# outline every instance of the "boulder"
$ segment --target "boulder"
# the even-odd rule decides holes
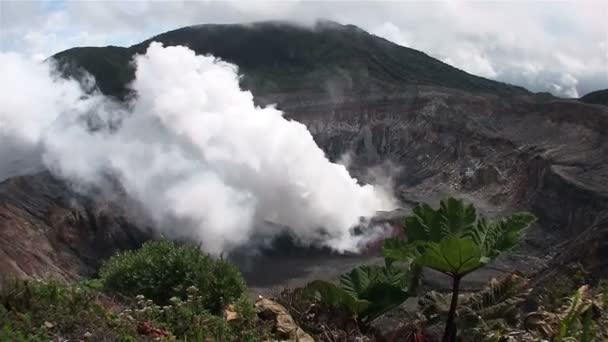
[[[300,328],[295,322],[284,306],[270,299],[260,297],[255,304],[256,310],[260,319],[267,321],[271,321],[273,325],[273,332],[275,332],[276,336],[284,341],[295,342],[314,342],[314,339]]]

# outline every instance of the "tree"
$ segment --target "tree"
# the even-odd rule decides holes
[[[488,220],[482,216],[478,216],[473,204],[466,204],[461,200],[449,198],[441,201],[439,209],[434,209],[427,204],[420,204],[413,209],[413,214],[405,219],[405,226],[407,241],[392,239],[385,242],[383,253],[387,259],[408,262],[414,267],[427,267],[443,273],[452,278],[452,294],[443,341],[451,342],[456,340],[457,331],[455,321],[461,278],[485,265],[500,254],[516,245],[523,231],[533,223],[535,219],[530,213],[519,213],[493,221]]]

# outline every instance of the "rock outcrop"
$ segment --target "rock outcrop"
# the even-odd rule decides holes
[[[137,248],[142,242],[151,238],[151,234],[128,213],[130,209],[125,200],[118,195],[108,198],[100,194],[84,196],[72,191],[69,186],[45,172],[38,174],[13,178],[0,183],[0,274],[28,278],[54,278],[70,280],[95,273],[101,261],[120,250]]]
[[[314,339],[297,325],[292,317],[284,306],[268,298],[258,298],[255,303],[255,307],[258,314],[258,317],[264,321],[270,321],[272,325],[272,332],[283,341],[292,342],[314,342]]]

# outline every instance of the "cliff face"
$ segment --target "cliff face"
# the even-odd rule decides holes
[[[576,224],[588,225],[591,221],[580,215],[570,218],[563,216],[584,206],[598,212],[604,208],[608,194],[608,140],[605,132],[608,127],[608,110],[565,100],[538,102],[533,95],[506,99],[494,95],[465,93],[441,88],[419,87],[416,92],[400,94],[379,99],[360,99],[338,103],[300,103],[284,98],[281,106],[292,118],[305,123],[331,158],[337,159],[346,152],[353,152],[355,165],[373,165],[388,161],[401,166],[398,182],[401,191],[440,176],[441,182],[455,191],[466,192],[487,191],[493,184],[497,190],[508,190],[510,198],[521,205],[529,205],[545,219],[561,222],[564,230]],[[552,197],[555,201],[547,203]]]
[[[170,44],[188,45],[198,53],[212,53],[238,64],[245,75],[244,86],[252,90],[259,104],[275,103],[291,118],[306,124],[318,143],[333,161],[350,154],[350,170],[363,181],[374,180],[374,168],[384,169],[392,178],[397,196],[407,205],[422,201],[434,202],[448,194],[462,197],[473,202],[488,215],[528,209],[540,218],[540,224],[531,231],[521,252],[529,257],[524,263],[510,263],[507,267],[529,267],[531,258],[543,259],[535,264],[534,272],[551,265],[545,274],[565,263],[580,261],[593,272],[608,272],[606,239],[608,227],[605,223],[608,205],[608,107],[533,95],[522,89],[469,75],[413,50],[400,47],[351,27],[322,27],[312,30],[265,24],[260,26],[203,26],[177,30],[152,38]],[[80,196],[47,174],[7,180],[0,185],[0,251],[9,262],[0,266],[12,273],[37,276],[52,272],[68,279],[77,274],[92,272],[101,259],[120,249],[133,248],[149,236],[133,219],[125,202]],[[148,41],[128,48],[109,47],[66,50],[56,56],[68,75],[77,75],[83,68],[97,78],[101,90],[109,95],[126,96],[126,84],[132,75],[128,62],[132,54],[145,51]],[[245,43],[263,50],[247,57],[241,47]],[[279,53],[268,55],[272,46]]]
[[[32,176],[15,177],[0,183],[0,261],[0,274],[10,274],[20,277],[75,279],[83,275],[90,275],[94,273],[102,260],[121,250],[137,248],[142,242],[152,238],[143,225],[135,221],[126,202],[117,195],[112,198],[91,195],[84,197],[72,191],[68,185],[43,172]]]
[[[282,106],[293,118],[306,124],[331,158],[338,159],[343,153],[352,153],[353,169],[365,178],[365,167],[389,162],[400,167],[396,177],[396,189],[403,202],[434,201],[447,194],[464,197],[474,202],[489,215],[516,210],[529,210],[539,217],[539,226],[531,231],[526,240],[528,248],[522,248],[523,253],[534,257],[527,264],[535,264],[530,271],[536,272],[550,265],[546,272],[554,273],[556,269],[569,263],[580,262],[588,271],[598,275],[608,273],[605,238],[608,231],[604,218],[608,215],[608,110],[598,106],[586,105],[574,100],[548,100],[532,96],[504,97],[488,94],[474,94],[436,87],[417,87],[414,91],[373,99],[348,100],[338,103],[290,101],[287,96],[282,97]],[[519,262],[513,262],[505,267],[515,267]]]

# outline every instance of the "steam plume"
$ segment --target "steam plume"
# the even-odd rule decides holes
[[[352,232],[360,217],[373,215],[375,211],[392,207],[392,199],[377,187],[358,184],[343,166],[329,161],[304,125],[284,118],[282,112],[272,107],[261,108],[254,106],[252,93],[240,90],[237,67],[209,56],[198,56],[186,47],[166,47],[152,42],[145,55],[135,57],[136,77],[131,87],[138,96],[127,106],[114,103],[100,94],[85,96],[77,82],[49,77],[49,66],[26,64],[14,56],[4,56],[0,68],[3,75],[12,68],[14,76],[2,79],[1,92],[0,133],[42,147],[44,164],[55,174],[79,184],[102,184],[108,174],[121,182],[128,195],[142,203],[162,231],[171,236],[181,236],[199,240],[207,252],[220,253],[246,243],[252,235],[272,236],[279,233],[274,226],[260,224],[266,220],[289,227],[292,234],[304,243],[325,245],[340,251],[357,249],[359,240]],[[23,83],[23,88],[12,86],[11,81]]]

